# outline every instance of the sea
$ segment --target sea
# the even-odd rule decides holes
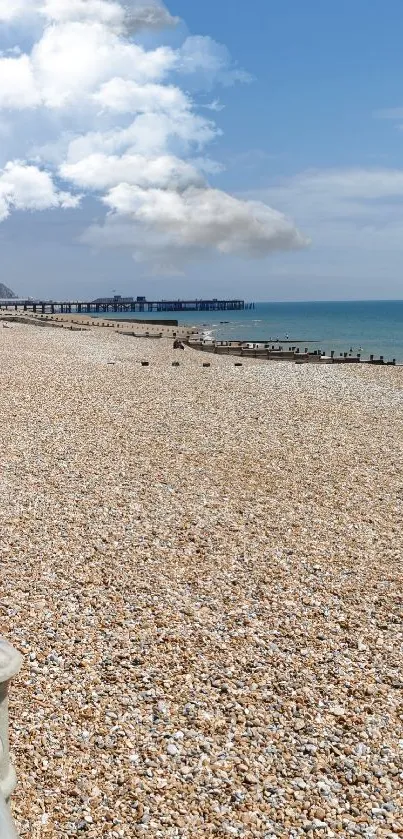
[[[372,354],[376,357],[383,356],[386,362],[395,359],[397,363],[403,364],[403,300],[393,301],[304,302],[267,302],[255,303],[254,308],[241,311],[217,312],[198,312],[134,315],[130,313],[116,315],[120,318],[132,317],[149,319],[168,318],[176,319],[182,324],[190,324],[200,329],[207,338],[216,338],[220,340],[238,340],[255,342],[278,342],[311,350],[320,349],[328,354],[333,350],[338,354],[346,352],[359,353],[364,360]]]

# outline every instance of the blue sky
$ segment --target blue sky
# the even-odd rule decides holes
[[[190,108],[179,101],[179,94],[191,100],[192,122],[178,138],[173,130],[162,148],[148,125],[129,147],[118,146],[116,139],[131,123],[134,114],[121,111],[115,127],[114,106],[104,85],[111,83],[98,74],[89,94],[110,111],[94,111],[93,122],[77,88],[61,110],[59,99],[68,89],[60,68],[60,86],[50,94],[46,74],[54,75],[53,65],[39,67],[33,52],[30,58],[36,87],[20,77],[21,63],[0,67],[0,95],[12,72],[15,97],[28,103],[18,109],[8,94],[0,111],[3,177],[0,181],[0,215],[3,188],[5,205],[0,233],[3,271],[1,279],[22,294],[91,296],[116,289],[122,293],[155,295],[237,295],[263,300],[403,298],[403,88],[401,46],[403,8],[399,0],[349,0],[333,4],[313,0],[251,0],[247,3],[171,0],[167,10],[180,20],[168,28],[136,29],[133,41],[154,58],[160,46],[170,49],[171,64],[163,77],[151,76],[161,92],[175,86],[179,121]],[[49,26],[66,39],[66,26],[74,27],[80,51],[80,28],[101,25],[80,11],[76,20],[66,16],[66,0],[42,0],[53,11],[34,19],[20,12],[0,26],[3,49],[17,45],[28,56],[49,39]],[[175,157],[175,181],[144,179],[139,154],[148,162]],[[87,176],[93,153],[104,155],[91,181]],[[209,120],[215,124],[208,139],[200,140]],[[128,72],[119,58],[119,73],[127,84]],[[143,98],[152,90],[142,76]],[[67,143],[84,136],[85,147]],[[104,171],[116,167],[106,183]],[[92,0],[76,0],[79,7]],[[121,45],[128,35],[119,33]]]
[[[402,71],[401,34],[403,22],[403,7],[397,0],[389,0],[386,5],[378,0],[339,0],[338,4],[316,0],[251,0],[246,5],[206,0],[203,4],[178,1],[174,6],[175,11],[186,16],[190,28],[226,43],[235,59],[254,76],[254,83],[246,87],[237,87],[225,95],[227,107],[220,121],[224,128],[229,148],[241,152],[255,147],[277,156],[280,162],[273,163],[269,175],[288,174],[305,168],[362,165],[367,159],[382,161],[387,154],[389,165],[400,166],[402,157],[401,137],[386,123],[372,119],[375,110],[398,105],[402,100]]]

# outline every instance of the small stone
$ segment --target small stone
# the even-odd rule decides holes
[[[244,778],[244,780],[247,784],[252,785],[253,785],[258,783],[258,779],[255,775],[251,773],[247,773]]]
[[[345,716],[345,709],[340,705],[336,705],[330,707],[329,711],[332,715],[337,717],[341,717]]]

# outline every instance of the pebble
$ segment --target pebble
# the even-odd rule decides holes
[[[337,717],[341,717],[345,715],[345,709],[341,706],[337,705],[332,707],[329,710],[332,715]]]
[[[180,377],[174,371],[172,341],[121,340],[112,329],[91,329],[86,333],[14,324],[1,346],[2,384],[0,391],[2,632],[24,655],[24,667],[10,688],[10,742],[19,782],[10,802],[20,836],[60,837],[84,833],[90,838],[129,839],[140,836],[188,839],[225,835],[251,839],[266,837],[334,836],[395,837],[402,834],[403,727],[401,697],[401,608],[403,368],[272,364],[245,359],[240,376],[230,359],[213,356],[207,381],[197,351],[182,352]],[[150,360],[146,377],[139,361]]]

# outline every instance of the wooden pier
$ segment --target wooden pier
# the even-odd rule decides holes
[[[186,312],[242,311],[246,308],[251,308],[255,304],[246,304],[245,301],[236,299],[228,300],[210,299],[149,301],[142,297],[132,298],[124,298],[120,296],[109,298],[99,298],[93,301],[64,301],[42,300],[5,300],[1,302],[1,308],[7,310],[30,312],[45,314],[94,314],[121,313],[125,312],[138,313]]]

